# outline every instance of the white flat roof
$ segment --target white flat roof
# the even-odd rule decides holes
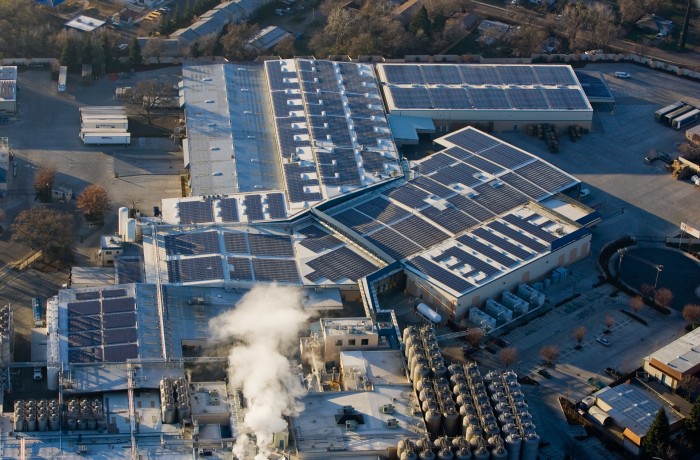
[[[648,356],[645,360],[649,360],[654,359],[676,370],[681,373],[687,372],[700,364],[700,327],[696,329],[672,342]]]
[[[81,31],[88,32],[92,31],[104,25],[106,22],[101,20],[86,16],[80,15],[75,18],[65,23],[66,26],[77,29]]]

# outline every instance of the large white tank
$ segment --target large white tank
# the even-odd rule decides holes
[[[401,459],[399,460],[415,460],[419,457],[418,456],[415,452],[408,450],[403,452],[399,458]]]
[[[21,432],[25,431],[25,418],[21,415],[15,414],[15,417],[13,426],[13,430],[16,432]]]
[[[47,431],[48,425],[48,418],[44,413],[37,418],[38,430],[39,431]]]
[[[437,455],[437,459],[440,460],[452,460],[454,459],[454,455],[452,451],[447,447],[439,450]]]
[[[128,208],[124,207],[120,207],[118,210],[118,232],[121,237],[125,239],[126,231],[126,227],[129,216]]]
[[[433,460],[435,459],[435,455],[431,449],[426,448],[420,452],[419,457],[420,460]]]
[[[131,218],[127,221],[125,241],[128,242],[135,242],[137,238],[137,226],[136,219]]]
[[[426,412],[425,417],[426,426],[431,436],[436,436],[439,434],[441,422],[441,414],[436,411],[430,410]]]
[[[417,309],[420,313],[433,323],[438,324],[442,321],[441,315],[424,303],[418,303]]]
[[[87,429],[90,430],[96,430],[97,426],[97,424],[96,420],[91,418],[87,420]]]
[[[77,420],[73,418],[69,418],[67,422],[67,426],[69,431],[75,431],[77,428]]]
[[[398,442],[397,447],[397,454],[400,458],[402,454],[402,453],[406,451],[413,451],[415,448],[415,443],[409,438],[403,438]]]
[[[447,435],[451,437],[460,434],[460,423],[459,414],[454,408],[450,406],[443,414],[444,420],[444,425]]]
[[[58,431],[60,428],[59,418],[58,414],[51,414],[49,418],[49,429],[52,431]]]
[[[27,431],[31,432],[36,431],[37,427],[36,415],[31,414],[27,416],[26,421],[27,422],[26,427]]]

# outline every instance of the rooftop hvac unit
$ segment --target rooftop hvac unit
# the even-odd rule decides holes
[[[394,418],[387,420],[386,424],[387,428],[391,429],[395,429],[398,428],[399,424],[398,420]]]
[[[345,422],[345,426],[347,430],[349,430],[353,431],[357,429],[357,422],[354,420],[348,420]]]
[[[382,413],[389,414],[394,413],[395,409],[395,406],[391,404],[387,404],[380,407],[380,412]]]

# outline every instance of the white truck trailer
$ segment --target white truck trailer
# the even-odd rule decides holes
[[[67,66],[61,66],[59,72],[58,83],[57,88],[58,92],[65,92],[66,88],[67,80]]]
[[[108,132],[81,132],[80,137],[85,145],[130,145],[131,136],[130,133],[120,132],[116,132],[112,133]]]

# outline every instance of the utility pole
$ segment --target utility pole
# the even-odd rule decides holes
[[[681,31],[678,46],[681,50],[685,48],[688,33],[690,18],[691,18],[692,4],[694,0],[687,0],[687,7],[683,27]]]

